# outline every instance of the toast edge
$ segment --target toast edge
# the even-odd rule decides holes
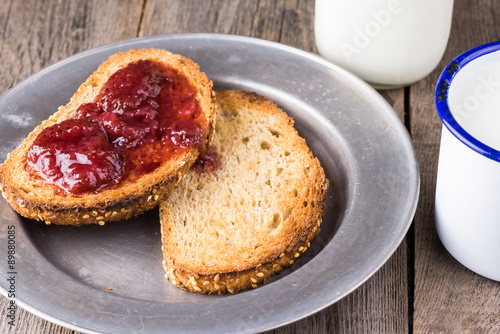
[[[207,275],[201,275],[184,271],[168,264],[164,260],[163,265],[166,272],[165,277],[169,279],[175,286],[187,291],[204,294],[212,294],[235,293],[252,288],[257,288],[275,275],[280,273],[285,269],[291,267],[299,257],[305,254],[320,231],[320,225],[323,219],[318,219],[306,237],[301,238],[297,244],[289,251],[280,254],[278,258],[257,267],[237,272],[223,273]]]
[[[180,288],[187,291],[204,294],[212,294],[235,293],[252,288],[256,288],[264,283],[273,276],[280,273],[285,269],[291,267],[299,257],[305,254],[319,233],[325,206],[329,184],[328,178],[324,178],[324,182],[320,186],[321,191],[319,196],[323,200],[317,205],[322,210],[318,210],[315,216],[311,217],[306,230],[294,237],[295,242],[288,246],[285,251],[274,259],[252,268],[244,270],[225,273],[209,274],[202,274],[191,272],[175,266],[172,260],[168,260],[168,254],[162,244],[163,259],[163,266],[166,272],[165,277],[169,279],[171,283]],[[162,235],[164,233],[162,224]]]

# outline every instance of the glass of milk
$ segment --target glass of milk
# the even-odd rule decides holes
[[[453,0],[315,0],[315,35],[317,48],[322,57],[354,73],[378,89],[402,87],[418,81],[430,73],[438,64],[445,50],[449,36],[452,18]]]
[[[500,42],[495,42],[472,49],[454,59],[441,74],[436,89],[436,106],[443,124],[438,169],[435,202],[435,214],[437,231],[444,246],[458,261],[476,273],[500,282]]]

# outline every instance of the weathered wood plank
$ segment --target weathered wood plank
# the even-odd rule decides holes
[[[168,0],[160,0],[156,1],[148,1],[145,8],[139,35],[144,36],[172,33],[194,33],[199,32],[229,34],[248,36],[284,43],[309,51],[315,50],[313,31],[313,11],[314,3],[310,1],[291,1],[281,0],[277,1],[219,0],[196,0],[190,1]]]
[[[455,56],[475,46],[500,39],[500,33],[497,18],[500,8],[499,1],[481,1],[481,5],[474,1],[455,1],[453,24],[447,50],[438,68],[429,76],[411,88],[412,133],[421,169],[421,196],[415,219],[415,300],[414,333],[500,333],[500,284],[476,275],[461,265],[449,255],[440,242],[434,226],[434,199],[441,127],[434,103],[434,89],[440,72]]]
[[[142,0],[112,1],[85,0],[79,1],[43,1],[27,0],[25,1],[12,1],[9,6],[1,6],[0,19],[4,16],[2,37],[0,41],[0,63],[2,67],[0,74],[0,91],[2,92],[21,80],[49,65],[76,53],[104,44],[135,37],[137,33],[142,6]]]

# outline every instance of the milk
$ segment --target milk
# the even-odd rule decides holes
[[[451,26],[453,0],[316,0],[315,9],[315,32],[316,42],[320,55],[332,62],[351,71],[376,86],[403,86],[419,80],[432,71],[438,64],[445,50]]]
[[[500,151],[500,50],[477,58],[463,66],[453,79],[449,89],[448,98],[448,102],[452,115],[461,127],[473,137],[490,147]]]

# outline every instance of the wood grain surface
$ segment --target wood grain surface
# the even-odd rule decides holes
[[[493,0],[470,1],[456,0],[452,32],[446,53],[437,69],[425,79],[407,88],[380,92],[393,107],[412,135],[421,169],[421,195],[413,226],[399,248],[383,267],[358,289],[337,303],[307,318],[269,332],[270,333],[500,333],[500,284],[475,275],[457,263],[444,249],[438,239],[434,228],[433,205],[440,132],[440,123],[435,111],[433,96],[435,83],[441,69],[455,56],[469,48],[500,38],[499,24],[496,20],[500,11],[500,2]],[[171,33],[206,32],[250,36],[287,44],[309,52],[317,52],[313,32],[314,0],[115,0],[111,1],[87,0],[72,1],[26,0],[3,0],[0,6],[0,93],[48,65],[84,50],[116,41],[137,37]],[[0,333],[43,333],[58,334],[78,333],[37,317],[22,309],[18,309],[16,327],[8,326],[6,315],[7,299],[1,296]]]

